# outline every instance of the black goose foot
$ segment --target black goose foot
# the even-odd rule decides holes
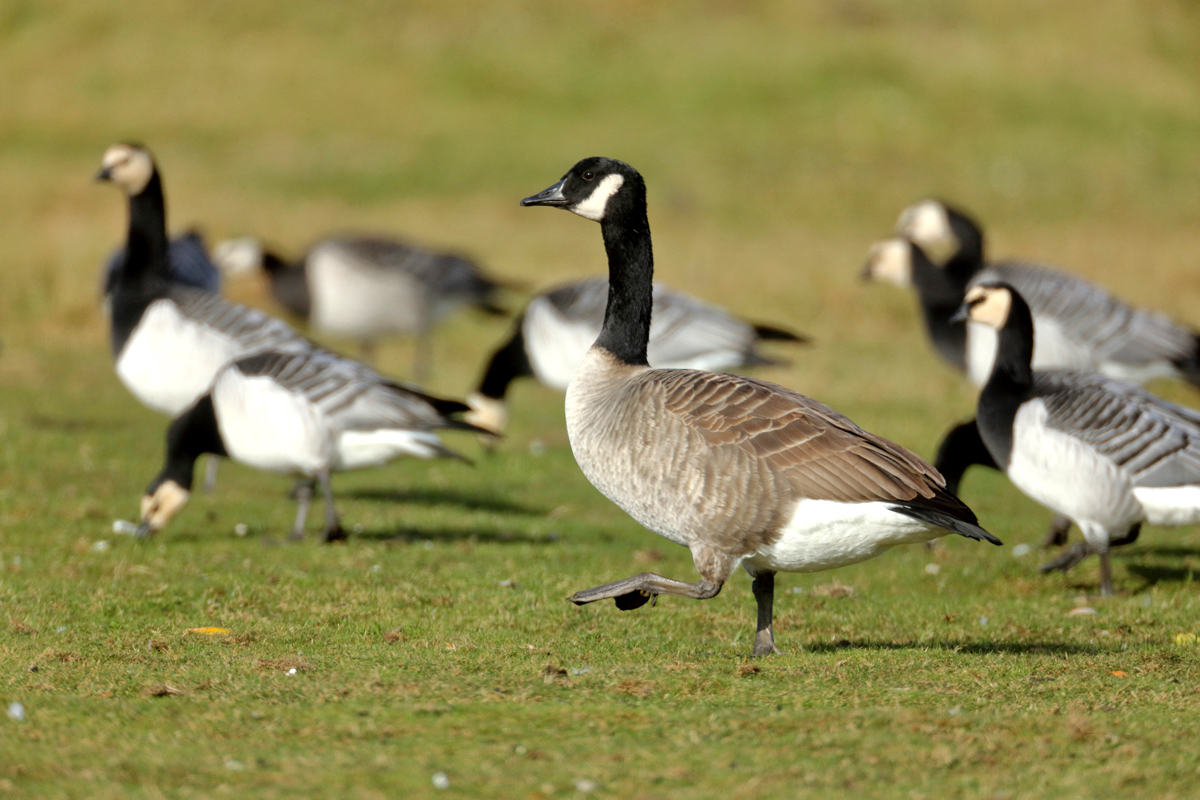
[[[1063,554],[1040,567],[1039,571],[1043,573],[1054,571],[1066,572],[1095,552],[1085,541],[1068,548]]]
[[[618,596],[613,599],[618,609],[623,611],[636,609],[650,602],[652,607],[656,605],[657,595],[648,593],[643,591],[637,591]]]

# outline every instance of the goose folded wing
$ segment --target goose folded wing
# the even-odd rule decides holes
[[[1056,371],[1037,374],[1038,388],[1047,410],[1047,425],[1083,442],[1130,473],[1135,485],[1149,487],[1179,486],[1200,483],[1200,413],[1168,402],[1136,386],[1088,373]]]
[[[174,302],[184,316],[230,338],[242,352],[249,353],[271,350],[306,351],[316,347],[284,322],[255,309],[228,300],[215,293],[192,287],[174,284],[168,289],[168,298]]]
[[[796,392],[752,379],[715,373],[651,371],[660,376],[665,395],[665,408],[680,418],[685,426],[701,436],[710,448],[735,450],[768,468],[771,474],[787,482],[794,497],[845,502],[890,501],[900,503],[951,498],[943,489],[944,479],[933,467],[914,454],[881,437],[866,432],[838,412]]]
[[[754,338],[752,327],[722,310],[656,284],[649,347],[651,362],[656,365],[675,366],[687,364],[712,353],[723,352],[736,356],[747,351]]]

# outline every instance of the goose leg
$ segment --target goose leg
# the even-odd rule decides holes
[[[773,616],[774,572],[765,572],[754,577],[752,583],[752,590],[757,603],[757,627],[753,653],[754,657],[759,657],[773,654],[782,654],[774,644],[772,626]]]
[[[1085,541],[1076,544],[1054,559],[1044,564],[1039,568],[1040,572],[1045,573],[1056,571],[1066,572],[1096,551]]]
[[[710,599],[719,593],[723,584],[704,579],[694,584],[671,579],[652,573],[642,573],[635,576],[576,593],[567,599],[577,605],[582,605],[600,600],[612,598],[620,610],[629,610],[637,608],[654,599],[660,594],[672,594],[697,600]]]
[[[305,537],[305,524],[313,493],[314,483],[309,479],[303,479],[297,482],[292,492],[297,501],[297,512],[292,531],[289,536],[289,540],[296,541],[302,541]]]
[[[218,467],[218,457],[214,455],[208,455],[206,459],[205,468],[205,479],[203,485],[203,492],[210,493],[215,490]]]
[[[1068,536],[1072,523],[1070,519],[1061,515],[1055,515],[1052,521],[1047,534],[1041,545],[1041,549],[1065,546],[1068,541]]]
[[[1101,588],[1101,595],[1107,597],[1113,595],[1111,572],[1110,558],[1108,550],[1098,554],[1100,562]]]
[[[317,478],[321,484],[325,503],[326,523],[323,533],[323,541],[327,543],[347,540],[347,535],[342,527],[335,508],[328,470],[323,470],[317,473]]]

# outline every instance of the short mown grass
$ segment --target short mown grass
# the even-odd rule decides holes
[[[97,294],[99,260],[122,237],[123,202],[87,182],[108,143],[142,139],[160,155],[174,226],[202,223],[212,238],[256,232],[293,253],[328,230],[381,229],[472,253],[493,272],[537,287],[604,269],[596,226],[567,215],[516,207],[586,154],[624,157],[648,176],[659,276],[750,318],[797,327],[817,340],[760,376],[803,390],[927,457],[948,425],[971,413],[972,391],[929,353],[907,295],[856,281],[866,249],[908,203],[933,192],[979,212],[997,252],[1053,260],[1193,324],[1200,287],[1200,30],[1195,3],[1173,0],[1128,4],[831,0],[815,3],[307,2],[10,2],[0,10],[0,533],[0,707],[21,706],[0,719],[0,794],[34,797],[929,797],[1193,797],[1200,772],[1199,531],[1150,529],[1115,557],[1117,597],[1099,599],[1094,562],[1066,576],[1039,576],[1040,554],[1013,551],[1039,541],[1050,516],[994,474],[970,474],[962,493],[1004,548],[952,539],[826,574],[780,576],[776,610],[781,656],[752,660],[753,604],[744,574],[704,604],[668,597],[634,612],[564,602],[572,592],[647,569],[690,580],[689,553],[641,529],[585,482],[568,450],[559,395],[528,383],[514,388],[511,434],[492,456],[467,436],[446,437],[475,463],[409,462],[334,479],[342,515],[354,533],[344,546],[284,543],[292,514],[288,480],[225,463],[214,494],[198,493],[171,527],[148,543],[113,534],[159,466],[165,421],[137,404],[113,376]],[[507,322],[463,315],[437,331],[434,391],[463,397]],[[259,280],[231,283],[230,295],[276,311]],[[410,345],[383,347],[380,366],[403,377]],[[1164,382],[1154,389],[1196,405],[1195,392]]]

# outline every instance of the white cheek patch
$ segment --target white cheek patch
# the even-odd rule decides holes
[[[603,219],[608,201],[622,186],[624,182],[624,176],[620,174],[611,174],[603,178],[588,197],[570,208],[572,212],[590,220],[599,221]]]
[[[868,274],[871,279],[893,284],[904,289],[912,285],[912,263],[911,252],[908,242],[893,238],[876,243],[872,248],[868,260]]]
[[[915,242],[925,250],[936,250],[954,246],[954,237],[946,210],[939,202],[929,200],[910,207],[903,212],[897,225],[897,232]]]

